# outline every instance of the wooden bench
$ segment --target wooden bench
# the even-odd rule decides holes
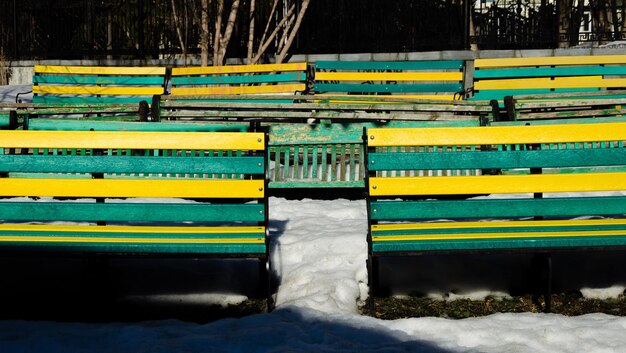
[[[488,102],[440,101],[415,101],[411,102],[386,97],[375,103],[369,102],[367,97],[350,97],[356,104],[339,102],[327,103],[315,102],[315,96],[290,96],[289,102],[299,100],[297,104],[255,103],[247,96],[238,101],[235,96],[221,96],[230,101],[197,101],[193,99],[173,99],[165,95],[160,102],[152,106],[156,111],[153,120],[160,121],[175,119],[182,122],[191,121],[221,123],[228,121],[257,121],[270,130],[269,157],[275,163],[270,178],[270,189],[315,188],[363,188],[364,184],[362,165],[363,155],[362,129],[366,126],[478,126],[481,118],[487,118],[491,112]]]
[[[488,100],[496,100],[502,103],[505,96],[528,95],[552,93],[563,93],[607,91],[626,87],[626,55],[607,55],[603,56],[566,56],[511,58],[477,59],[474,61],[473,82],[473,96],[469,99]],[[625,99],[626,95],[621,93],[614,95]]]
[[[210,100],[215,99],[225,101],[218,95],[237,95],[241,98],[250,95],[286,94],[290,95],[307,92],[307,62],[299,63],[275,64],[241,65],[210,67],[189,67],[173,68],[171,75],[171,88],[169,94],[173,99],[179,96],[204,96],[198,100]],[[268,100],[273,103],[277,100]]]
[[[530,122],[534,124],[549,123],[562,123],[573,122],[577,123],[588,122],[614,122],[626,119],[626,110],[624,106],[626,102],[626,90],[577,93],[508,96],[504,98],[506,114],[497,114],[493,117],[497,123],[504,124],[518,122]]]
[[[379,62],[367,61],[319,61],[315,63],[314,91],[317,98],[324,98],[324,95],[350,95],[369,96],[371,101],[373,95],[394,96],[395,98],[414,99],[427,99],[446,100],[461,99],[463,95],[463,79],[464,61],[460,60],[439,60],[435,61],[383,61]]]
[[[33,80],[33,103],[75,104],[80,103],[111,103],[122,104],[127,103],[135,106],[141,101],[150,102],[153,95],[165,94],[166,76],[166,67],[110,67],[88,66],[49,66],[35,65]]]
[[[247,132],[224,133],[196,132],[19,131],[0,131],[1,154],[0,213],[0,251],[16,254],[36,254],[62,253],[68,255],[133,255],[258,258],[262,266],[262,288],[268,279],[265,263],[269,261],[266,241],[267,219],[267,199],[265,173],[265,137],[263,133]]]
[[[626,187],[624,142],[626,138],[626,123],[588,124],[412,129],[368,129],[365,135],[367,146],[368,231],[370,288],[375,288],[379,256],[433,254],[449,252],[497,252],[518,251],[546,254],[549,263],[549,252],[566,249],[602,249],[626,246],[626,220],[622,218],[626,211],[626,196],[618,196]],[[482,171],[516,170],[515,175],[491,175]],[[571,219],[577,216],[612,216],[618,219]],[[470,198],[471,195],[492,195]],[[486,223],[475,219],[490,219]],[[548,280],[548,307],[550,289]]]

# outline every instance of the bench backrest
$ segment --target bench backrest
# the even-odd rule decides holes
[[[513,58],[479,59],[474,60],[474,94],[472,99],[490,100],[494,99],[501,101],[507,96],[537,94],[556,93],[591,92],[602,90],[618,89],[626,87],[626,55],[606,55],[604,56],[565,56],[543,57]]]
[[[626,190],[626,175],[623,171],[626,161],[624,146],[626,139],[626,123],[602,123],[598,124],[526,126],[509,126],[465,128],[397,129],[369,129],[366,134],[368,150],[367,160],[368,174],[369,212],[372,222],[372,231],[376,231],[376,222],[437,219],[460,220],[487,218],[512,219],[526,217],[573,217],[585,215],[613,215],[626,213],[626,198],[621,191]],[[489,242],[476,242],[470,245],[460,237],[455,246],[459,248],[490,248]],[[403,245],[391,242],[378,244],[374,251],[388,251],[396,246],[401,250]],[[424,223],[423,227],[437,234],[437,223]],[[437,244],[430,248],[427,241],[420,244],[421,250],[437,250]],[[402,234],[402,224],[387,230]],[[515,171],[507,175],[491,175],[494,171]],[[541,198],[542,193],[562,193],[551,197]],[[487,198],[482,197],[466,199],[472,195],[493,195]],[[455,228],[448,223],[441,229]],[[566,246],[568,239],[562,239],[561,245]],[[546,245],[539,240],[533,246]],[[532,222],[522,226],[532,227]]]
[[[134,224],[155,224],[154,234],[198,232],[203,240],[181,243],[173,239],[162,241],[158,239],[131,241],[125,246],[110,247],[106,243],[88,244],[88,240],[46,245],[48,250],[57,248],[84,251],[144,253],[149,252],[266,255],[265,228],[267,220],[267,207],[265,172],[265,138],[263,133],[160,132],[96,131],[0,131],[2,184],[0,182],[0,197],[80,198],[79,202],[73,201],[58,201],[30,202],[19,199],[0,203],[0,219],[7,221],[63,221],[111,223],[121,231],[135,232]],[[0,240],[2,246],[26,246],[19,241],[2,236]],[[0,231],[12,226],[4,223]],[[58,230],[45,228],[51,233]],[[212,224],[220,227],[205,227]]]
[[[392,95],[396,98],[450,100],[461,97],[463,90],[463,74],[464,62],[460,60],[439,60],[437,61],[389,61],[385,62],[353,61],[319,61],[315,63],[315,77],[314,90],[316,95]]]
[[[201,96],[234,95],[277,94],[293,94],[305,92],[307,88],[307,65],[304,61],[300,63],[244,65],[233,65],[229,66],[173,68],[172,71],[170,96]]]
[[[127,103],[136,105],[143,100],[150,102],[153,95],[165,94],[166,67],[108,67],[86,66],[51,66],[35,65],[33,80],[33,102],[38,103]]]

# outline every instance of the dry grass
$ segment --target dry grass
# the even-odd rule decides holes
[[[489,315],[502,312],[514,313],[519,312],[542,312],[544,302],[535,302],[531,296],[517,296],[503,299],[488,297],[481,301],[464,299],[449,301],[438,300],[421,297],[395,298],[376,298],[376,317],[389,320],[412,317],[440,317],[456,319]],[[566,294],[553,295],[551,312],[568,316],[574,316],[592,313],[602,313],[619,316],[626,316],[626,297],[622,295],[614,299],[603,300],[583,298],[579,293],[564,293]]]

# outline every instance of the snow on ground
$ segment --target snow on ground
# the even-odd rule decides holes
[[[366,224],[365,203],[361,201],[315,201],[311,200],[293,201],[271,197],[270,204],[271,231],[274,268],[279,278],[276,310],[271,313],[250,316],[240,319],[226,319],[203,325],[170,320],[122,324],[97,324],[15,321],[0,321],[0,352],[253,352],[465,352],[568,353],[572,352],[601,353],[626,352],[626,318],[595,314],[571,318],[553,314],[499,314],[486,317],[457,320],[437,318],[415,318],[390,321],[379,320],[359,314],[356,303],[367,296],[365,261],[366,243],[365,238]]]
[[[239,319],[226,319],[202,325],[172,320],[125,324],[119,323],[97,324],[12,320],[0,321],[0,352],[134,352],[334,352],[394,352],[551,353],[626,353],[626,318],[595,314],[571,318],[552,314],[498,314],[486,317],[455,320],[436,318],[415,318],[390,321],[380,320],[358,314],[358,305],[367,297],[366,248],[366,214],[364,201],[335,200],[331,201],[291,201],[271,197],[270,210],[273,266],[279,282],[276,298],[277,308],[273,313],[254,315]],[[226,304],[243,300],[241,296],[219,293],[194,295],[186,300],[217,300]],[[587,288],[586,295],[598,297],[613,296],[624,292],[623,285],[607,289]],[[0,97],[13,97],[10,90],[0,90]],[[476,291],[465,296],[480,296],[490,292]],[[147,298],[139,297],[133,299],[168,299],[157,297]]]

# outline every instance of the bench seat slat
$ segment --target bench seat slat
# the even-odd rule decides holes
[[[274,85],[252,86],[229,86],[207,87],[172,87],[171,92],[171,96],[180,95],[215,95],[238,94],[258,94],[281,93],[288,93],[293,94],[294,92],[303,91],[306,89],[306,84],[302,83],[298,83],[296,84],[282,84]]]
[[[235,65],[217,66],[195,67],[176,67],[172,69],[172,76],[197,75],[223,74],[248,73],[278,72],[295,71],[305,71],[307,67],[306,62],[300,62],[298,63],[274,64],[250,65]]]
[[[429,153],[418,152],[412,153],[386,153],[382,152],[370,153],[369,157],[370,163],[368,167],[370,171],[396,170],[400,166],[405,169],[414,170],[422,169],[431,170],[451,169],[532,168],[582,167],[599,166],[626,165],[626,154],[623,150],[615,148],[597,148],[583,151],[579,149],[532,150],[520,151],[468,151]]]
[[[33,78],[33,84],[69,84],[92,85],[151,85],[162,86],[164,82],[163,78],[156,76],[99,76],[87,75],[81,76],[59,75],[48,75],[44,76],[36,75]]]
[[[371,93],[379,93],[383,92],[394,93],[421,92],[458,92],[462,90],[462,85],[455,83],[439,83],[411,84],[370,84],[320,83],[315,83],[315,92],[348,92]],[[377,97],[371,97],[374,99]]]
[[[138,96],[155,95],[159,95],[164,93],[164,87],[152,87],[148,86],[130,87],[106,86],[33,86],[32,89],[34,94],[46,94],[69,95],[79,94],[92,95],[134,95]]]
[[[99,97],[93,96],[65,96],[43,95],[36,95],[32,97],[33,103],[55,104],[66,103],[90,104],[92,103],[119,104],[137,104],[143,100],[148,102],[152,100],[152,96],[134,96],[130,97],[120,96],[103,96]],[[136,115],[133,120],[137,120]]]
[[[381,196],[404,195],[408,196],[425,195],[460,195],[493,194],[561,192],[588,192],[619,191],[626,190],[626,173],[622,172],[611,173],[559,174],[527,175],[468,176],[430,177],[399,177],[395,178],[375,177],[370,178],[370,195],[375,196]]]
[[[476,68],[505,67],[518,67],[541,66],[570,65],[595,65],[618,64],[622,64],[626,62],[626,55],[588,55],[586,56],[563,56],[541,57],[506,58],[484,59],[476,59],[474,62]]]
[[[316,69],[355,70],[432,70],[455,69],[459,70],[463,68],[464,62],[463,60],[433,60],[429,61],[353,61],[317,61],[315,64]]]
[[[78,156],[56,155],[0,155],[0,168],[2,172],[39,173],[179,173],[184,174],[189,173],[208,174],[217,173],[250,174],[264,174],[263,157],[259,156],[224,157],[164,157],[110,156]]]
[[[316,80],[323,81],[461,81],[464,75],[460,72],[317,72],[315,78]]]
[[[141,180],[93,179],[54,179],[32,178],[6,178],[0,184],[0,196],[14,197],[29,196],[70,197],[117,197],[190,198],[262,198],[264,194],[264,180],[169,180],[145,179]]]
[[[250,123],[214,123],[208,124],[204,123],[180,122],[173,123],[161,122],[147,126],[145,122],[140,122],[92,121],[90,116],[89,120],[71,120],[49,119],[41,118],[28,120],[28,130],[63,131],[88,131],[92,129],[95,131],[146,131],[148,126],[150,131],[189,132],[225,132],[234,131],[245,132],[249,129]]]
[[[172,77],[171,81],[172,85],[196,85],[219,84],[241,84],[264,83],[284,82],[301,81],[305,81],[306,77],[304,72],[298,73],[285,73],[269,75],[267,74],[247,76],[210,76],[188,77]]]
[[[52,74],[70,74],[93,75],[158,75],[162,76],[165,75],[166,67],[126,67],[118,66],[114,67],[88,66],[58,66],[34,65],[34,72],[37,74],[41,73]]]
[[[543,77],[577,76],[592,75],[626,75],[626,67],[616,66],[581,66],[579,67],[554,67],[548,68],[544,67],[538,68],[510,68],[500,69],[478,70],[474,71],[474,78],[478,79],[495,78],[502,78]]]
[[[592,197],[586,198],[576,197],[532,199],[500,199],[443,200],[401,201],[371,201],[371,219],[377,220],[430,219],[457,218],[477,218],[508,217],[512,218],[542,216],[550,217],[567,216],[580,216],[593,214],[606,215],[617,215],[626,214],[626,197]]]
[[[12,202],[0,202],[0,219],[16,221],[53,221],[57,220],[72,221],[87,221],[134,222],[162,222],[166,220],[170,222],[260,222],[264,221],[264,204],[244,204],[202,203],[196,204],[188,203],[123,203],[117,202],[113,203],[61,202]]]
[[[155,149],[178,149],[191,150],[230,149],[253,150],[264,150],[264,133],[248,133],[244,134],[235,132],[211,133],[198,134],[193,132],[173,132],[165,134],[158,132],[126,132],[86,131],[82,132],[70,131],[0,131],[0,140],[3,148],[85,148],[106,149],[110,148]]]

